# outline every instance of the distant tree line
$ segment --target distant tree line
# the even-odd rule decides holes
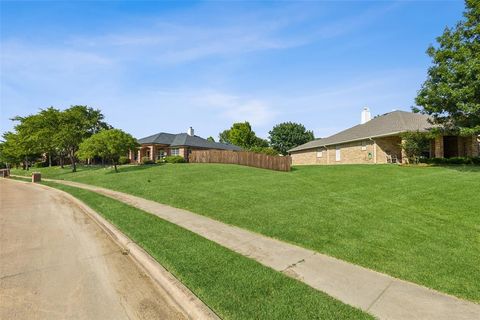
[[[44,159],[46,165],[51,166],[55,163],[63,167],[67,160],[72,166],[72,171],[76,172],[79,155],[88,158],[99,157],[105,160],[112,161],[114,165],[119,155],[128,153],[129,148],[136,146],[136,141],[132,136],[112,127],[104,121],[104,116],[100,110],[80,105],[76,105],[61,111],[53,107],[42,109],[38,113],[24,117],[18,116],[12,119],[16,123],[13,132],[7,132],[2,135],[3,140],[0,144],[0,161],[8,166],[14,165],[21,166],[27,170],[33,162],[39,159]],[[122,137],[123,145],[118,147],[118,137]],[[85,146],[81,144],[87,142]]]
[[[219,141],[223,143],[227,143],[239,146],[246,150],[273,155],[287,155],[289,149],[313,140],[314,136],[313,132],[308,130],[301,124],[290,122],[286,122],[275,125],[269,133],[269,137],[268,140],[258,137],[252,128],[249,122],[242,122],[238,123],[234,123],[230,128],[219,133]]]

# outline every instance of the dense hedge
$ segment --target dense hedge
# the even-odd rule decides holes
[[[424,158],[420,160],[420,162],[429,164],[440,165],[480,165],[480,157],[454,157],[450,158]]]
[[[121,156],[120,158],[119,156],[118,164],[123,165],[128,164],[130,163],[130,159],[129,158],[125,156]]]
[[[164,161],[167,163],[184,163],[185,161],[185,159],[181,156],[168,156],[164,158]]]
[[[155,164],[155,162],[148,157],[144,157],[141,159],[141,163],[144,164]]]

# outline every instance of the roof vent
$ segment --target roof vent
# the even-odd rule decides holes
[[[188,135],[190,136],[194,136],[194,129],[191,127],[190,126],[187,132]]]
[[[371,115],[370,111],[368,107],[364,107],[362,112],[361,115],[361,124],[363,124],[371,120]]]

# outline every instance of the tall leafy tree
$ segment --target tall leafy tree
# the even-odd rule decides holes
[[[0,159],[8,168],[12,165],[16,165],[24,161],[24,156],[22,151],[18,142],[18,135],[11,132],[7,132],[2,135],[3,141],[0,146]]]
[[[22,143],[29,143],[35,147],[38,152],[45,154],[48,158],[49,166],[52,166],[52,156],[59,151],[58,144],[58,140],[60,112],[59,110],[52,107],[46,109],[42,109],[39,113],[25,117],[16,116],[13,120],[20,123],[16,126],[16,130],[23,139]]]
[[[245,121],[245,122],[234,123],[230,129],[225,130],[219,134],[219,141],[223,143],[228,143],[239,146],[245,149],[249,149],[255,147],[268,147],[268,141],[257,137],[251,126],[249,122]]]
[[[466,0],[466,9],[464,13],[464,19],[453,28],[446,28],[441,36],[437,38],[437,45],[428,47],[427,53],[432,59],[433,64],[428,71],[428,76],[416,98],[416,104],[421,108],[414,108],[414,111],[419,111],[433,116],[435,123],[440,124],[447,130],[464,134],[475,134],[480,132],[480,2],[476,0]]]
[[[285,122],[277,125],[273,127],[269,134],[270,143],[273,149],[284,155],[286,155],[290,149],[310,141],[314,139],[314,135],[312,131],[306,130],[305,126],[301,124],[297,123],[289,122]]]
[[[229,144],[231,144],[231,141],[229,139],[229,134],[230,130],[227,129],[219,133],[219,142]]]
[[[59,119],[59,130],[56,136],[56,140],[60,148],[66,151],[72,165],[72,171],[76,173],[76,154],[82,141],[103,129],[109,129],[111,128],[107,123],[103,121],[104,117],[100,110],[91,108],[90,107],[77,105],[78,106],[73,106],[61,112]]]
[[[117,167],[118,161],[121,156],[128,154],[129,150],[134,150],[138,145],[135,139],[129,134],[117,129],[110,129],[101,131],[84,140],[79,147],[78,156],[86,158],[92,158],[96,156],[102,157],[103,159],[111,161],[114,166],[116,172],[118,172]]]

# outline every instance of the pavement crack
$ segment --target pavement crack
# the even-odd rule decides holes
[[[366,309],[367,313],[371,308],[383,295],[392,284],[395,280],[393,278],[388,284],[380,293],[372,302]]]

